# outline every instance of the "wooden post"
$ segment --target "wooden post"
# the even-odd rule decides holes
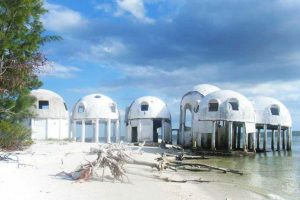
[[[274,129],[272,129],[271,142],[271,147],[274,152],[275,147],[274,149],[275,143],[275,133]]]
[[[107,143],[111,143],[111,119],[108,119],[107,124],[107,133],[106,134],[107,138],[106,139]]]
[[[81,125],[81,142],[85,142],[85,120],[82,120]]]
[[[264,128],[264,135],[263,146],[263,150],[266,151],[267,147],[267,126],[265,123]]]
[[[244,151],[247,152],[248,148],[248,135],[246,131],[245,124],[243,124],[243,128],[244,138]]]
[[[241,128],[242,127],[238,126],[238,138],[237,145],[238,147],[236,148],[240,149],[241,147],[240,143],[241,137]]]
[[[98,143],[99,141],[99,119],[97,119],[95,120],[94,131],[94,139],[95,143]]]
[[[233,122],[228,122],[228,150],[231,151],[232,149],[232,128]]]
[[[281,136],[281,127],[282,126],[278,125],[277,136],[277,150],[280,151]]]
[[[259,151],[260,147],[260,128],[258,128],[257,133],[257,148]]]
[[[216,121],[213,121],[212,124],[212,130],[211,145],[211,150],[216,150],[215,145],[215,140],[216,126]]]

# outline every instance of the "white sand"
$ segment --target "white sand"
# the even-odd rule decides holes
[[[86,182],[76,182],[52,176],[64,170],[68,172],[74,170],[81,162],[85,162],[85,159],[92,159],[94,158],[85,154],[90,151],[90,147],[96,147],[99,145],[87,143],[77,143],[45,141],[46,142],[38,142],[25,151],[17,152],[21,163],[24,163],[28,165],[18,167],[16,163],[0,162],[0,199],[7,200],[65,200],[69,199],[76,200],[99,200],[134,199],[155,200],[162,199],[166,200],[193,199],[255,199],[263,199],[262,197],[254,193],[247,191],[243,191],[231,185],[226,185],[219,183],[194,183],[190,182],[186,183],[174,183],[166,182],[152,178],[153,174],[157,174],[157,170],[144,166],[139,166],[127,165],[126,168],[131,183],[127,183],[113,182],[107,179],[104,183],[98,180],[93,180]],[[151,161],[158,156],[155,152],[163,151],[158,148],[145,147],[143,155],[133,155],[139,159]],[[164,175],[184,176],[183,174],[166,171]]]

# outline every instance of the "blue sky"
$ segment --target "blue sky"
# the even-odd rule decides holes
[[[54,34],[62,37],[63,41],[47,43],[41,50],[46,55],[50,62],[49,66],[44,68],[41,78],[44,83],[43,88],[52,90],[60,94],[71,109],[77,100],[83,96],[92,93],[101,93],[109,96],[118,103],[119,108],[123,110],[135,99],[141,96],[150,95],[157,96],[167,103],[172,115],[174,128],[178,127],[179,104],[182,96],[196,84],[206,83],[213,84],[223,89],[235,90],[249,97],[262,95],[274,97],[282,101],[288,108],[292,114],[294,130],[300,130],[300,1],[296,0],[158,0],[92,0],[88,1],[78,0],[47,0],[44,5],[49,12],[42,18],[47,34]]]

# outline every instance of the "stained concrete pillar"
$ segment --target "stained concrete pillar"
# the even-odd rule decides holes
[[[94,141],[95,143],[99,143],[99,119],[95,119],[94,130]]]
[[[277,150],[280,151],[281,136],[281,127],[279,124],[277,132]]]
[[[240,149],[241,147],[240,142],[241,144],[240,140],[241,142],[241,126],[238,126],[238,135],[237,148]]]
[[[76,126],[77,122],[74,120],[72,124],[72,132],[71,136],[73,141],[76,141]]]
[[[85,120],[82,120],[81,124],[82,122],[81,126],[82,124],[81,129],[81,142],[85,142]]]
[[[46,121],[46,130],[45,139],[48,139],[49,137],[49,118],[47,118]]]
[[[120,124],[118,123],[120,123],[118,119],[116,122],[116,141],[117,143],[120,142]]]
[[[107,124],[106,141],[107,143],[111,143],[111,119],[108,119]]]
[[[258,128],[257,133],[257,148],[259,151],[260,147],[260,128]]]
[[[246,153],[248,149],[248,135],[246,131],[245,124],[243,124],[243,128],[244,138],[244,147],[243,148]]]
[[[290,126],[287,131],[288,139],[287,146],[287,150],[291,151],[289,150],[293,149],[291,148],[292,142],[292,129]]]
[[[212,130],[211,145],[211,150],[216,150],[215,145],[215,141],[216,127],[216,121],[213,121],[212,124]]]
[[[256,150],[255,143],[256,141],[256,134],[254,133],[252,133],[252,149],[255,154]]]
[[[231,151],[232,149],[232,128],[233,122],[228,122],[228,150]]]
[[[271,143],[271,147],[274,152],[275,147],[274,149],[275,143],[275,131],[276,130],[272,129]]]
[[[164,124],[165,120],[163,118],[162,120],[161,124],[162,122],[161,133],[161,137],[162,141],[165,141],[165,129]]]
[[[282,149],[285,150],[286,148],[286,131],[284,128],[282,131]]]
[[[266,151],[267,147],[267,126],[265,123],[264,128],[264,135],[263,146],[263,150]]]

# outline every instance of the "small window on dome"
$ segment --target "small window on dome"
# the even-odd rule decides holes
[[[68,109],[66,103],[64,101],[64,105],[66,112]]]
[[[276,105],[272,105],[270,109],[271,111],[272,116],[273,115],[277,115],[278,117],[279,113],[279,107]]]
[[[219,111],[218,110],[219,104],[217,100],[213,99],[214,100],[210,100],[209,103],[209,112]]]
[[[101,96],[99,95],[95,95],[94,98],[101,98]]]
[[[39,109],[49,109],[49,101],[40,100],[38,103],[39,105]]]
[[[78,108],[78,113],[83,113],[85,110],[84,106],[82,105],[81,104]]]
[[[111,107],[111,112],[116,113],[116,105],[115,104],[111,104],[110,109]]]
[[[231,110],[238,111],[239,109],[239,104],[237,99],[230,99],[228,102],[231,109]]]
[[[144,101],[141,105],[141,111],[148,111],[149,107],[149,104],[145,102]]]

